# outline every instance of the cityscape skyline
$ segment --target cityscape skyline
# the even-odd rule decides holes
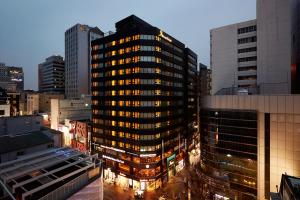
[[[81,23],[91,26],[98,26],[102,31],[106,32],[116,30],[112,23],[127,16],[134,14],[164,30],[170,33],[187,44],[198,54],[200,62],[209,65],[209,30],[216,27],[241,21],[256,19],[255,8],[256,10],[255,1],[248,0],[241,2],[237,0],[233,0],[229,2],[224,0],[220,1],[215,0],[210,2],[198,1],[191,1],[189,5],[180,1],[166,1],[163,3],[148,5],[145,10],[145,4],[135,1],[125,3],[107,2],[105,3],[93,1],[89,5],[76,1],[72,1],[72,5],[56,1],[42,2],[28,1],[24,2],[8,1],[3,1],[0,10],[2,16],[0,20],[3,29],[0,33],[0,62],[10,65],[23,67],[25,76],[25,89],[32,89],[36,90],[38,86],[37,71],[38,64],[51,55],[60,55],[64,57],[64,32],[69,28],[77,23]],[[160,9],[156,9],[155,15],[148,8],[160,5]],[[113,9],[119,10],[112,15],[109,13]],[[72,10],[68,12],[63,11],[71,8]],[[188,12],[180,12],[184,10],[191,10]],[[24,37],[17,37],[21,33]],[[14,9],[16,12],[9,12]],[[209,24],[206,18],[210,19]],[[213,8],[214,12],[210,12]],[[47,38],[43,37],[47,34]]]

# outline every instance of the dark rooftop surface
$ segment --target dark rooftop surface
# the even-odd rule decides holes
[[[39,145],[49,143],[54,141],[46,135],[41,131],[36,131],[26,134],[18,135],[13,137],[11,136],[1,136],[0,139],[0,154],[1,154],[14,151],[23,149]]]

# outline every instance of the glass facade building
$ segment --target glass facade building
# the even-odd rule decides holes
[[[257,112],[253,111],[241,110],[217,109],[203,109],[200,116],[201,120],[201,169],[204,175],[209,181],[208,187],[210,192],[213,194],[227,197],[231,199],[241,199],[246,200],[257,199],[257,143]]]
[[[188,92],[185,85],[187,81],[188,52],[193,59],[191,63],[197,66],[197,56],[183,44],[157,28],[132,15],[116,23],[116,32],[92,42],[92,123],[92,138],[93,150],[99,153],[105,162],[105,178],[123,185],[144,190],[149,190],[160,187],[172,175],[183,168],[189,131],[185,131],[189,120],[185,120],[185,112]]]

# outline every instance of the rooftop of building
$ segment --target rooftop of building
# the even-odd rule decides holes
[[[20,135],[12,136],[10,135],[0,136],[0,154],[16,151],[32,147],[43,144],[45,144],[53,142],[53,140],[46,135],[44,134],[42,130],[38,131],[35,131],[28,133]]]
[[[252,19],[254,20],[250,20],[236,23],[231,24],[218,27],[211,29],[210,32],[215,31],[222,30],[222,29],[237,27],[239,28],[243,26],[248,26],[256,24],[256,19]]]
[[[85,154],[77,150],[65,147],[66,148],[54,148],[28,155],[19,159],[0,164],[0,179],[11,196],[21,196],[24,198],[29,195],[31,199],[39,199],[60,187],[77,178],[88,170],[93,169],[100,164],[96,154],[91,156]]]

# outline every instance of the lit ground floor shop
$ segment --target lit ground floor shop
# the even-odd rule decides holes
[[[184,159],[183,154],[173,154],[167,158],[165,164],[152,169],[151,168],[147,169],[140,169],[138,174],[134,168],[130,170],[130,166],[127,170],[125,163],[119,163],[115,161],[106,162],[113,166],[117,165],[119,170],[116,170],[112,167],[106,166],[104,170],[104,181],[108,183],[114,184],[126,188],[132,188],[138,190],[149,191],[157,189],[162,187],[164,183],[168,182],[169,179],[184,168],[185,164],[185,160]],[[163,172],[160,172],[156,169],[164,169]],[[143,178],[137,179],[138,175]],[[129,173],[133,170],[133,175]],[[146,164],[146,168],[148,167]]]

